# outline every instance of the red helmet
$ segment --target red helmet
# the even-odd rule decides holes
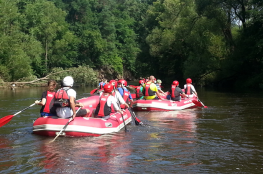
[[[112,92],[113,88],[113,86],[109,83],[108,83],[104,85],[104,92],[108,93]]]
[[[187,78],[186,81],[186,83],[192,83],[192,80],[189,78]]]
[[[177,81],[173,81],[173,85],[179,86],[179,82]]]
[[[144,80],[139,80],[139,85],[146,83],[144,81]]]
[[[124,85],[125,86],[127,86],[127,81],[123,79],[121,79],[118,81],[118,85],[120,83]]]
[[[113,87],[117,88],[117,82],[114,80],[110,80],[110,82],[109,82]],[[114,83],[114,84],[113,85],[113,83]]]

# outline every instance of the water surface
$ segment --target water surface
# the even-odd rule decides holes
[[[54,137],[45,137],[32,134],[32,125],[34,120],[38,118],[40,106],[35,106],[14,117],[9,123],[0,128],[0,173],[201,173],[263,173],[263,119],[262,115],[263,107],[262,94],[246,93],[230,93],[201,89],[197,89],[200,99],[209,108],[205,109],[192,109],[168,112],[135,112],[141,121],[149,126],[140,127],[133,124],[127,125],[128,131],[122,130],[118,133],[96,137],[69,138],[61,137],[57,138],[55,142],[49,143]],[[0,117],[13,114],[28,106],[40,97],[45,88],[14,89],[0,89]],[[78,98],[87,97],[92,88],[76,88]]]

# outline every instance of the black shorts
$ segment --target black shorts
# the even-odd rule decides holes
[[[76,117],[79,117],[87,115],[87,110],[85,109],[81,109],[76,113]]]

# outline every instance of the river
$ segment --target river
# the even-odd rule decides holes
[[[16,116],[8,123],[0,128],[0,173],[99,173],[198,173],[202,174],[221,173],[263,173],[263,94],[223,92],[213,90],[197,89],[200,99],[208,108],[200,108],[168,112],[136,112],[139,119],[149,126],[136,126],[134,123],[127,125],[128,132],[122,130],[115,134],[92,137],[73,138],[59,137],[52,143],[48,142],[55,137],[45,137],[32,134],[32,125],[34,120],[38,118],[40,106],[34,106]],[[0,117],[11,115],[27,107],[40,97],[45,88],[23,88],[14,90],[6,89],[0,89]],[[76,88],[78,98],[87,97],[92,88]]]

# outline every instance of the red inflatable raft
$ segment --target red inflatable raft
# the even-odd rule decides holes
[[[69,123],[65,130],[61,135],[78,137],[81,136],[99,136],[103,134],[107,134],[117,132],[121,130],[124,126],[123,119],[125,120],[125,125],[132,121],[131,114],[127,108],[124,112],[123,117],[118,113],[111,113],[110,117],[107,120],[99,118],[87,117],[75,117],[75,119]],[[53,116],[55,117],[41,117],[36,120],[33,125],[33,133],[40,135],[49,136],[56,136],[62,129],[68,121],[68,119],[63,119]],[[84,107],[82,108],[87,108],[92,111],[97,105],[99,101],[99,96],[93,96],[91,97],[81,99],[77,101],[83,103]]]
[[[139,111],[169,111],[186,109],[193,108],[197,107],[201,105],[197,98],[195,97],[191,98],[186,98],[181,100],[181,101],[163,100],[138,100],[133,103],[133,109]]]

